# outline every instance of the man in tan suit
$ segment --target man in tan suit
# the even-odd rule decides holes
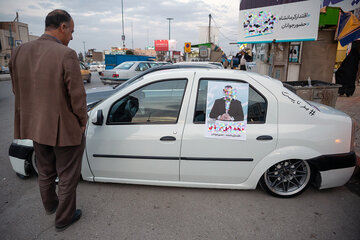
[[[45,32],[39,39],[21,45],[13,51],[9,65],[15,97],[14,139],[29,139],[33,140],[39,175],[38,179],[42,201],[48,215],[56,212],[55,227],[57,231],[62,231],[80,218],[82,213],[80,209],[76,209],[76,188],[80,176],[81,162],[85,144],[84,133],[87,121],[86,96],[80,71],[79,61],[75,51],[67,47],[74,30],[74,23],[69,13],[63,10],[54,10],[47,15],[45,22]],[[58,194],[56,194],[55,178],[59,176]]]

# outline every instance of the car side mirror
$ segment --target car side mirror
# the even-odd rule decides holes
[[[92,119],[92,123],[95,125],[102,125],[103,123],[103,121],[104,119],[102,110],[100,110],[102,109],[98,110],[96,114]]]

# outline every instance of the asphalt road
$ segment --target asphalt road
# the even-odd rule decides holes
[[[13,112],[14,98],[12,94],[10,81],[0,81],[0,233],[0,239],[121,239],[154,239],[158,240],[181,239],[324,239],[360,240],[360,197],[349,190],[346,186],[321,191],[311,188],[299,197],[291,199],[280,199],[269,196],[260,189],[249,191],[178,188],[158,187],[134,185],[93,183],[83,181],[79,183],[77,194],[78,207],[83,210],[83,217],[75,224],[62,233],[54,232],[54,216],[46,215],[41,203],[36,176],[24,180],[17,177],[11,167],[8,157],[8,148],[12,140],[13,132]],[[97,75],[93,74],[92,84],[85,84],[86,89],[102,85]]]

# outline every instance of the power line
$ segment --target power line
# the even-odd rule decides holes
[[[219,32],[223,37],[229,41],[234,42],[237,40],[233,40],[227,37],[221,32],[219,27],[213,17],[211,17],[215,25],[218,29]]]

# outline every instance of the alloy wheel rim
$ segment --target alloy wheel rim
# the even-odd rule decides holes
[[[310,167],[306,161],[300,160],[286,160],[276,164],[271,167],[266,171],[264,176],[267,187],[273,192],[279,195],[283,195],[284,196],[296,194],[306,187],[310,179]]]

